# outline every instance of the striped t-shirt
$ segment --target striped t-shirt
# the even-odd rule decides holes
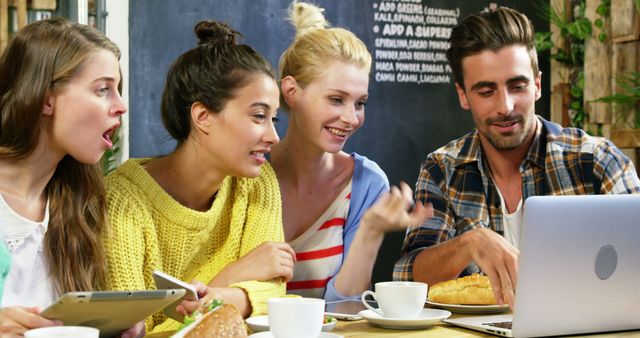
[[[337,274],[342,264],[344,248],[343,237],[344,228],[350,205],[352,182],[349,183],[334,201],[307,231],[289,243],[296,253],[296,261],[292,280],[287,283],[287,292],[300,295],[306,297],[323,298],[328,281]]]

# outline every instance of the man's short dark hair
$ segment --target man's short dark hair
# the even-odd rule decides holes
[[[468,16],[458,25],[453,29],[449,40],[450,46],[446,54],[456,82],[460,87],[464,89],[464,76],[462,66],[463,58],[489,50],[496,52],[504,47],[512,45],[522,45],[526,47],[530,55],[533,72],[536,77],[539,72],[537,57],[534,40],[534,30],[531,21],[523,14],[515,10],[505,7],[501,7],[495,10]]]

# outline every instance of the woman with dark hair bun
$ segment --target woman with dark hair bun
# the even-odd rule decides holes
[[[194,26],[199,45],[184,53],[172,65],[167,76],[161,106],[162,120],[168,132],[177,142],[177,148],[167,155],[155,158],[130,159],[107,178],[107,198],[112,229],[105,238],[109,268],[109,287],[122,290],[156,288],[151,273],[157,269],[186,281],[197,280],[208,283],[208,287],[198,283],[199,292],[235,305],[244,316],[266,313],[266,299],[284,295],[286,281],[291,277],[294,257],[292,250],[283,240],[280,192],[275,174],[265,157],[279,140],[274,125],[279,104],[279,94],[273,70],[269,63],[251,47],[237,42],[240,34],[225,24],[213,21],[203,21]],[[148,330],[161,331],[175,329],[178,323],[158,314],[146,322]]]

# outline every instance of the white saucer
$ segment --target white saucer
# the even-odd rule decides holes
[[[254,332],[258,332],[269,331],[268,315],[264,315],[262,316],[258,316],[250,317],[245,320],[248,327]],[[329,332],[333,330],[336,325],[337,321],[334,317],[332,322],[327,323],[322,325],[322,331]]]
[[[249,336],[249,338],[274,338],[273,334],[269,331],[265,331],[263,332],[255,333]],[[343,338],[345,337],[336,334],[325,332],[321,332],[318,336],[318,338]]]
[[[505,312],[509,310],[509,305],[471,305],[449,304],[438,303],[427,301],[427,305],[428,304],[456,313],[475,314],[483,314],[500,313]]]
[[[451,315],[451,312],[443,310],[424,308],[418,317],[409,319],[397,318],[386,318],[371,310],[364,310],[359,312],[359,314],[363,319],[367,320],[370,324],[386,328],[395,329],[416,329],[428,327],[434,324],[438,323],[447,318]]]

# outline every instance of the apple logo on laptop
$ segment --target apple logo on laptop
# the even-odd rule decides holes
[[[595,273],[598,278],[602,280],[605,280],[611,277],[615,271],[617,267],[618,258],[616,250],[613,245],[605,245],[600,248],[596,256],[595,263]]]

